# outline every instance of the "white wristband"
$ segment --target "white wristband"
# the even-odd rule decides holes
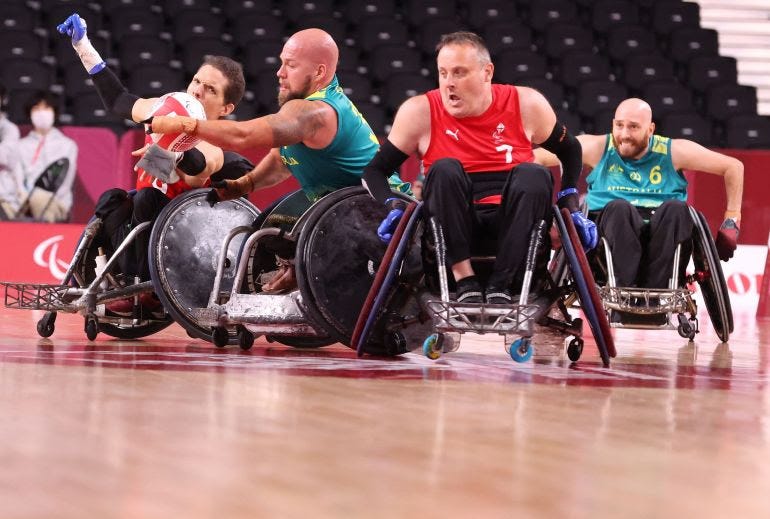
[[[85,36],[76,43],[73,43],[73,47],[78,55],[82,63],[89,74],[94,74],[104,69],[105,63],[99,54],[93,46],[87,36]]]

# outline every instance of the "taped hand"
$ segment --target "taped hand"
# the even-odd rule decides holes
[[[731,258],[732,258],[737,247],[737,243],[739,234],[739,228],[736,220],[732,218],[727,218],[721,225],[716,238],[716,246],[720,260],[727,262]]]
[[[212,182],[212,187],[216,189],[216,194],[219,201],[232,200],[244,196],[251,192],[253,189],[253,185],[250,176],[247,174],[235,180],[223,180]]]
[[[380,240],[384,243],[389,243],[397,226],[403,215],[407,204],[402,200],[395,198],[390,198],[386,200],[385,204],[389,209],[388,214],[378,227],[377,234]]]

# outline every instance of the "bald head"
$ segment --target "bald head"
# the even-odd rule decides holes
[[[642,99],[634,98],[630,98],[621,102],[618,106],[615,113],[615,119],[634,121],[642,125],[649,125],[652,121],[652,111],[650,105]]]
[[[299,31],[292,35],[284,46],[283,54],[288,54],[295,60],[306,63],[314,68],[323,66],[325,71],[321,74],[323,87],[330,82],[335,73],[339,55],[338,47],[331,36],[326,32],[316,27]]]

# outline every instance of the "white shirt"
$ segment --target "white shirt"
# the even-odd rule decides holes
[[[5,116],[4,114],[0,113],[0,199],[10,205],[15,209],[18,209],[20,203],[19,198],[19,193],[22,189],[22,178],[19,165],[18,148],[19,137],[20,135],[18,127]]]
[[[58,159],[65,158],[69,159],[69,167],[61,184],[56,193],[55,199],[61,205],[64,210],[69,211],[72,205],[72,188],[75,178],[78,148],[74,140],[67,137],[54,126],[44,136],[33,130],[26,136],[19,140],[19,149],[21,168],[25,191],[31,191],[40,175],[45,171],[47,167]]]

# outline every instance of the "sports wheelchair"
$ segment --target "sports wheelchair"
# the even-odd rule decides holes
[[[528,360],[533,354],[532,341],[537,326],[545,326],[573,336],[566,351],[571,361],[578,361],[583,349],[582,319],[571,317],[567,310],[568,303],[577,298],[593,333],[604,365],[609,366],[610,358],[616,354],[609,326],[579,239],[568,211],[561,212],[554,206],[554,217],[561,240],[562,261],[552,261],[541,290],[531,294],[533,278],[538,255],[542,254],[547,222],[543,221],[532,230],[526,262],[526,269],[517,304],[510,305],[458,303],[450,300],[443,231],[435,220],[423,218],[421,203],[408,206],[384,256],[358,318],[350,342],[359,354],[372,353],[371,343],[386,337],[397,337],[389,342],[411,344],[404,332],[406,323],[420,322],[419,330],[428,330],[419,341],[426,356],[435,360],[444,353],[457,351],[461,334],[471,332],[480,334],[493,333],[505,336],[506,349],[514,361],[521,362]],[[411,297],[419,303],[404,314],[403,300]]]
[[[268,340],[295,347],[313,348],[340,342],[348,344],[362,304],[383,256],[386,246],[380,242],[374,231],[386,214],[384,206],[373,201],[367,191],[360,187],[349,187],[332,192],[312,204],[300,190],[285,196],[263,211],[251,225],[235,227],[221,238],[213,282],[206,287],[207,295],[197,307],[191,307],[184,313],[174,311],[177,306],[172,302],[168,309],[179,323],[189,331],[196,327],[209,330],[214,344],[220,347],[227,345],[227,337],[236,334],[241,349],[250,349],[257,335],[265,335]],[[281,262],[292,262],[298,287],[285,293],[265,293],[262,288]],[[382,355],[394,355],[408,351],[407,342],[394,335],[373,340],[371,350]],[[158,281],[167,297],[171,283],[159,276]],[[233,281],[227,286],[223,283],[228,269],[234,269]],[[237,248],[232,245],[240,236],[242,245]],[[394,192],[393,196],[411,200],[405,195]],[[164,276],[165,268],[158,268],[158,274]],[[406,298],[416,306],[414,298]]]
[[[682,245],[677,246],[668,289],[653,289],[617,286],[613,265],[612,253],[606,239],[602,237],[600,250],[592,264],[597,279],[606,280],[606,284],[599,287],[599,293],[612,328],[653,329],[676,329],[679,335],[692,341],[699,330],[693,283],[698,284],[713,327],[722,342],[727,343],[734,328],[733,316],[727,287],[715,243],[706,220],[701,212],[690,205],[689,212],[693,223],[692,252],[693,274],[683,275],[682,266],[687,259],[682,257]]]
[[[212,208],[207,200],[209,190],[201,189],[188,192],[172,200],[155,221],[141,223],[132,229],[114,251],[108,240],[100,234],[102,220],[96,217],[90,220],[79,239],[73,258],[61,284],[34,284],[5,282],[5,307],[47,311],[37,324],[39,336],[48,337],[54,333],[56,316],[60,312],[84,315],[84,328],[88,340],[94,340],[100,332],[120,339],[136,339],[156,333],[173,323],[173,318],[184,306],[197,304],[196,292],[189,289],[179,290],[173,284],[183,277],[185,287],[195,287],[213,281],[215,261],[209,236],[234,226],[249,225],[259,214],[259,210],[247,201],[242,199],[219,204]],[[119,260],[140,233],[151,232],[149,257],[152,282],[131,279],[120,272]],[[150,312],[140,304],[140,296],[155,292],[164,304],[161,310]],[[110,311],[109,303],[133,297],[133,309],[130,316]],[[211,339],[205,330],[187,328],[192,336]],[[184,273],[175,278],[177,266],[184,266]],[[156,280],[162,277],[165,283],[161,284]],[[235,335],[227,340],[235,343]]]

